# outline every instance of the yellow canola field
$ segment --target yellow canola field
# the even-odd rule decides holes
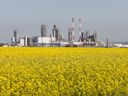
[[[0,96],[57,96],[61,95],[62,96],[128,96],[128,49],[100,48],[0,48]]]

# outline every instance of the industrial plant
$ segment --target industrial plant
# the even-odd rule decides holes
[[[52,30],[51,34],[48,34],[47,29],[47,25],[41,25],[40,36],[19,36],[19,34],[16,29],[14,29],[13,36],[11,38],[11,42],[12,44],[10,45],[15,46],[53,46],[62,47],[60,46],[65,47],[63,46],[70,47],[75,47],[79,46],[82,47],[84,46],[95,47],[99,46],[99,42],[97,40],[97,33],[90,34],[89,31],[84,31],[82,30],[82,26],[81,19],[78,19],[79,24],[77,25],[79,26],[75,26],[75,20],[73,17],[71,23],[71,27],[69,27],[67,32],[68,36],[67,39],[68,39],[67,41],[65,37],[64,39],[64,37],[61,33],[58,27],[56,26],[58,25],[53,25],[53,28],[51,28]],[[77,41],[75,37],[76,35],[74,34],[79,34],[79,37]],[[78,30],[75,30],[75,27],[78,27]]]
[[[60,31],[60,28],[55,24],[50,28],[51,32],[48,32],[48,26],[44,24],[40,26],[40,35],[34,36],[21,36],[19,32],[15,29],[13,30],[13,34],[11,38],[11,43],[0,43],[0,47],[7,47],[11,46],[18,47],[104,47],[108,48],[112,47],[121,48],[128,48],[128,42],[110,42],[108,38],[107,37],[106,42],[102,42],[98,41],[97,37],[97,33],[91,33],[87,30],[83,30],[82,20],[80,18],[76,20],[73,17],[71,20],[71,25],[68,29],[67,27],[67,32],[63,32],[68,34],[66,36],[65,38]],[[78,24],[75,23],[79,22],[78,23]]]

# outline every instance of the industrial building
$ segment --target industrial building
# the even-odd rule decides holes
[[[16,29],[14,29],[13,36],[12,38],[11,36],[11,40],[12,44],[17,45],[15,44],[19,43],[18,33]]]
[[[55,37],[44,37],[38,36],[30,37],[24,36],[26,37],[20,37],[19,39],[19,43],[15,45],[22,46],[50,46],[54,41],[55,43]]]
[[[79,37],[78,41],[79,42],[75,41],[75,22],[73,17],[72,19],[72,27],[68,29],[68,41],[70,46],[75,46],[73,45],[80,46],[91,46],[92,47],[97,46],[97,34],[96,33],[92,34],[88,34],[90,33],[87,31],[86,32],[82,31],[82,26],[81,19],[79,19],[79,27],[78,31]]]
[[[78,19],[79,27],[78,25],[78,30],[75,30],[75,20],[73,17],[71,23],[72,21],[71,27],[69,27],[68,32],[68,40],[64,40],[63,36],[60,32],[58,27],[54,23],[51,34],[49,36],[47,30],[47,25],[41,25],[41,29],[40,36],[21,36],[23,37],[18,36],[18,32],[15,30],[14,30],[13,34],[14,33],[12,38],[11,39],[12,45],[15,46],[93,46],[93,47],[97,46],[97,34],[95,33],[91,34],[90,35],[88,31],[83,31],[82,28],[82,23],[81,19]],[[75,37],[76,35],[79,35],[79,37],[77,41]]]

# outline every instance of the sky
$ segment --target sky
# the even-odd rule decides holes
[[[71,18],[74,17],[75,19],[75,36],[77,37],[79,33],[78,32],[78,19],[81,18],[82,20],[82,30],[84,31],[88,30],[91,34],[95,32],[97,33],[99,42],[100,41],[105,41],[107,37],[110,41],[128,41],[128,0],[0,0],[0,42],[10,42],[11,35],[12,37],[13,35],[13,31],[15,28],[18,32],[18,36],[26,36],[24,35],[32,36],[39,36],[40,34],[40,28],[42,24],[48,25],[47,26],[48,31],[48,35],[52,32],[52,28],[53,24],[56,24],[60,31],[65,37],[66,39],[68,32],[68,28],[71,27]]]

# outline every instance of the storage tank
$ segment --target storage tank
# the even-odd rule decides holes
[[[47,37],[47,26],[45,25],[41,25],[41,37]]]

